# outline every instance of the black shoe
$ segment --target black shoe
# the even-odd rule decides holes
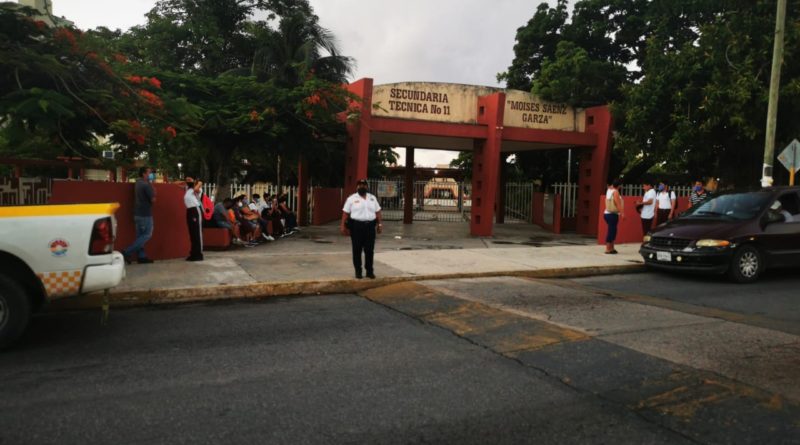
[[[363,277],[361,272],[356,272],[355,274],[355,278],[358,279],[362,279]]]
[[[148,258],[139,258],[137,262],[140,264],[150,264],[154,262],[154,261]]]
[[[132,264],[132,261],[130,257],[126,255],[123,255],[124,261],[126,265],[128,265]]]
[[[366,275],[367,277],[371,279],[375,279],[376,277],[373,272],[368,272]]]
[[[203,261],[203,257],[191,257],[191,256],[186,258],[186,261],[194,262],[195,261]]]

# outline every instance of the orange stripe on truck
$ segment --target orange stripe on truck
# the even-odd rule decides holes
[[[55,205],[27,206],[12,206],[0,207],[0,218],[21,217],[44,217],[61,216],[84,215],[98,214],[105,215],[113,215],[120,206],[118,203],[103,203],[99,204],[77,204]]]

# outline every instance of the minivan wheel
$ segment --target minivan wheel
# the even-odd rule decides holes
[[[753,246],[746,245],[739,248],[733,256],[729,269],[729,277],[734,281],[740,283],[750,283],[757,280],[764,268],[763,259],[758,249]]]
[[[5,275],[0,274],[0,350],[9,347],[23,333],[29,323],[31,312],[31,303],[23,288],[19,283]]]

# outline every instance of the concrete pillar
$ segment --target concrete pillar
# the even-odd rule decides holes
[[[576,231],[581,234],[593,236],[597,235],[600,198],[606,192],[612,143],[612,129],[613,123],[610,111],[607,106],[591,107],[586,110],[586,132],[597,134],[597,144],[593,150],[583,152],[580,156],[578,176],[577,211]]]
[[[370,128],[373,80],[366,78],[345,86],[348,90],[361,98],[361,102],[357,104],[360,111],[359,121],[347,123],[347,133],[344,188],[346,194],[353,193],[356,189],[356,183],[359,179],[366,178],[370,137]]]
[[[470,233],[474,236],[491,236],[493,232],[493,221],[499,176],[499,163],[502,144],[503,118],[505,97],[505,93],[496,93],[478,98],[478,123],[486,126],[486,140],[475,140],[473,162],[472,199]]]
[[[406,162],[404,184],[404,203],[403,224],[413,224],[413,208],[414,190],[415,174],[414,147],[406,147]]]
[[[304,155],[300,155],[300,159],[298,165],[298,171],[297,175],[298,179],[297,200],[297,219],[298,225],[303,226],[308,225],[308,203],[309,181],[308,163]]]
[[[496,216],[496,224],[504,224],[506,201],[506,194],[507,172],[505,161],[506,154],[502,153],[501,152],[499,162],[499,181],[497,193]]]

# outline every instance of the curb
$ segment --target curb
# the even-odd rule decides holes
[[[645,272],[645,264],[631,264],[629,265],[603,266],[486,272],[419,275],[381,278],[373,280],[365,279],[350,279],[315,281],[262,282],[238,285],[221,285],[166,289],[156,289],[116,292],[112,292],[109,297],[110,305],[117,308],[192,303],[226,300],[259,299],[274,297],[289,297],[331,294],[358,293],[370,289],[403,282],[469,278],[503,277],[501,276],[533,278],[570,278],[616,274]],[[46,306],[48,311],[95,309],[102,307],[103,293],[93,293],[73,298],[53,301]]]

